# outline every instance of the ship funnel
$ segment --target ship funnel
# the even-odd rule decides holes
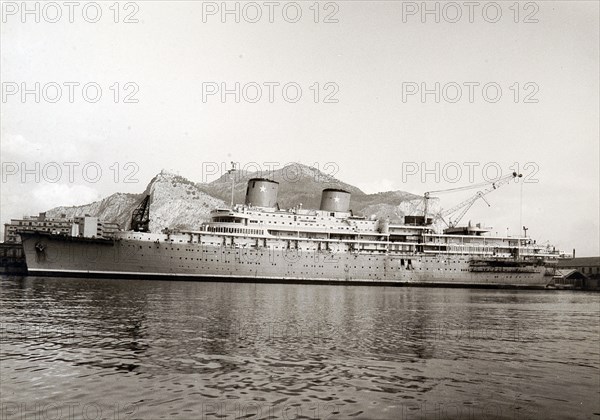
[[[349,212],[350,204],[350,200],[351,194],[345,190],[337,189],[324,189],[322,193],[321,201],[320,210],[331,212]]]
[[[272,208],[277,207],[277,202],[279,182],[274,181],[263,178],[253,178],[248,181],[245,202],[246,205],[259,207]]]

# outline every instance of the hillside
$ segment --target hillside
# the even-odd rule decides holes
[[[78,216],[83,216],[87,214],[94,216],[98,216],[100,220],[116,222],[123,226],[129,226],[132,211],[143,196],[142,194],[135,194],[115,193],[101,200],[86,205],[67,207],[56,207],[45,212],[48,218],[58,218],[64,215],[68,218],[72,218]]]
[[[181,176],[168,173],[163,171],[152,180],[143,195],[151,194],[150,215],[150,232],[160,232],[163,228],[182,229],[198,229],[203,221],[208,220],[210,211],[217,207],[222,207],[226,204],[221,200],[205,193],[194,183]]]
[[[86,214],[99,217],[100,220],[115,222],[119,223],[122,228],[129,228],[133,210],[147,194],[151,194],[150,213],[151,217],[150,226],[150,232],[160,232],[163,228],[187,229],[197,229],[203,221],[207,220],[209,212],[216,207],[223,206],[223,201],[206,194],[192,182],[180,176],[163,171],[151,180],[143,193],[137,194],[127,194],[117,193],[98,201],[86,205],[71,207],[58,207],[47,211],[47,217],[59,217],[64,213],[67,217],[82,216]]]

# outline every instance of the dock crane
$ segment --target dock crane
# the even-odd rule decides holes
[[[515,172],[500,178],[491,184],[487,182],[469,186],[453,188],[444,190],[432,191],[426,192],[424,195],[424,219],[427,220],[428,205],[428,201],[432,196],[432,194],[436,194],[461,191],[487,186],[487,188],[481,190],[471,197],[446,210],[441,211],[438,216],[446,225],[448,227],[456,227],[460,221],[477,200],[481,199],[486,202],[487,205],[490,206],[489,202],[485,199],[485,195],[495,190],[514,179],[523,177],[516,172]],[[446,217],[451,215],[460,210],[460,213],[453,219],[445,220]]]
[[[144,199],[140,203],[134,210],[132,213],[131,225],[131,229],[136,232],[149,232],[149,224],[150,220],[149,216],[150,200],[150,195],[146,195]]]

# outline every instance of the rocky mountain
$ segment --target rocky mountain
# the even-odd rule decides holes
[[[224,207],[225,203],[221,200],[203,192],[197,185],[183,177],[162,171],[152,180],[145,191],[144,196],[150,194],[151,198],[150,211],[150,232],[160,232],[163,228],[180,229],[198,229],[203,222],[208,220],[210,211],[218,207]]]
[[[71,207],[58,207],[47,211],[47,217],[59,217],[64,213],[67,217],[82,216],[86,214],[99,217],[100,220],[116,222],[126,229],[130,227],[131,213],[146,195],[150,194],[150,232],[160,232],[163,228],[180,229],[197,229],[208,217],[211,210],[217,207],[227,207],[231,199],[232,176],[234,176],[234,203],[243,203],[248,179],[256,177],[265,177],[279,182],[279,204],[282,209],[290,208],[300,203],[306,208],[319,208],[321,191],[326,188],[337,188],[352,192],[351,206],[355,214],[362,214],[366,216],[388,217],[393,221],[402,221],[405,214],[417,214],[422,211],[423,202],[422,197],[402,191],[391,191],[373,194],[367,194],[356,187],[341,181],[314,168],[295,163],[269,173],[245,172],[237,171],[232,174],[227,174],[210,183],[195,183],[181,176],[163,171],[152,179],[142,194],[129,194],[117,193],[96,202],[81,206]]]
[[[98,216],[101,220],[119,223],[120,226],[129,226],[132,211],[142,199],[143,194],[135,194],[115,193],[101,200],[85,205],[69,207],[57,207],[47,211],[46,216],[50,218],[58,218],[63,217],[72,218],[78,216],[83,216],[87,214],[94,216]]]
[[[129,229],[132,213],[146,195],[150,194],[150,232],[160,232],[163,228],[182,229],[198,229],[202,222],[206,221],[211,210],[226,205],[223,201],[205,193],[194,183],[180,176],[163,171],[150,181],[144,192],[139,194],[125,194],[117,193],[98,201],[86,205],[71,207],[57,207],[46,212],[48,217],[60,217],[63,213],[67,217],[82,216],[86,214],[97,217],[101,220],[119,223],[122,228]]]

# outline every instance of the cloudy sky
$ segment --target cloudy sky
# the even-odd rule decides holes
[[[112,2],[82,2],[72,8],[62,2],[40,3],[3,2],[1,30],[1,222],[58,205],[84,204],[115,192],[140,192],[155,174],[165,168],[196,181],[216,179],[215,168],[233,160],[252,167],[297,162],[315,166],[370,193],[392,189],[420,193],[476,183],[518,170],[527,182],[507,185],[487,197],[491,207],[479,201],[466,218],[490,225],[499,233],[517,234],[522,224],[541,242],[549,241],[566,251],[576,247],[578,256],[599,254],[599,7],[596,1],[481,2],[471,8],[463,2],[422,2],[383,1],[263,2],[218,2],[122,2],[115,7]],[[466,196],[445,193],[441,204],[448,208]]]

